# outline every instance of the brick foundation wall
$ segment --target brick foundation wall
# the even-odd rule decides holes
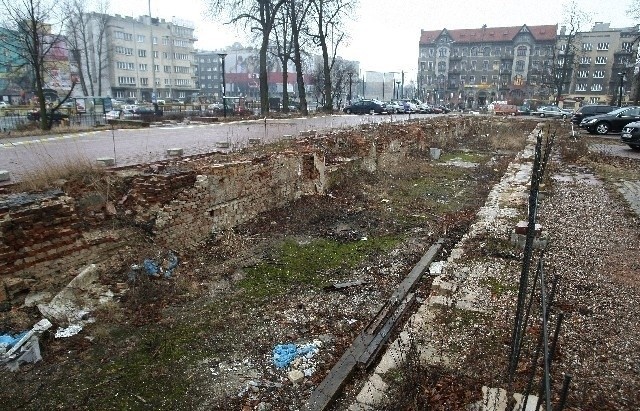
[[[89,213],[83,203],[87,198],[72,198],[60,190],[37,194],[13,194],[0,197],[0,301],[16,301],[31,291],[64,284],[83,266],[105,260],[130,242],[133,227],[114,224],[117,215],[125,216],[147,230],[158,244],[178,251],[202,240],[215,231],[232,227],[274,207],[280,207],[304,195],[322,193],[325,188],[325,167],[323,154],[289,152],[250,160],[208,165],[202,160],[196,169],[191,168],[180,171],[162,171],[151,174],[140,173],[130,178],[130,190],[118,201],[110,202],[104,195],[104,203],[95,200]],[[93,192],[92,198],[101,198]]]

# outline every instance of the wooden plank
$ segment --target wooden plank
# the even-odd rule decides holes
[[[409,294],[426,270],[441,248],[444,241],[442,237],[434,244],[414,267],[409,274],[397,288],[385,305],[380,310],[377,315],[359,335],[336,363],[321,383],[315,388],[303,410],[308,411],[323,411],[336,398],[358,364],[371,365],[383,345],[388,339],[397,322],[412,303],[415,297],[413,293]]]

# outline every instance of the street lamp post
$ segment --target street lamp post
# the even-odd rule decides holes
[[[401,82],[397,80],[395,83],[396,83],[396,99],[399,100],[400,98],[400,84]]]
[[[353,73],[351,72],[348,73],[349,81],[349,90],[348,99],[348,104],[351,105],[352,97],[352,79]]]
[[[623,86],[623,85],[625,74],[624,72],[619,72],[618,75],[620,79],[618,95],[618,107],[621,107],[622,102]]]
[[[223,109],[223,113],[225,119],[227,116],[227,111],[226,92],[225,71],[225,57],[228,55],[225,53],[218,53],[218,56],[221,58],[222,62],[222,87]]]

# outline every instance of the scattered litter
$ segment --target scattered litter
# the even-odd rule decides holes
[[[288,367],[295,360],[299,358],[309,360],[313,358],[322,344],[320,341],[314,341],[314,343],[297,345],[292,343],[288,344],[280,344],[275,346],[273,350],[273,361],[276,367],[280,369]],[[301,361],[298,365],[301,365]]]
[[[81,325],[77,324],[73,324],[68,327],[64,328],[60,328],[56,331],[55,336],[55,338],[64,338],[72,336],[77,334],[81,331],[83,327]]]
[[[164,276],[166,278],[171,277],[175,268],[178,266],[179,260],[177,256],[173,251],[169,251],[165,257],[158,261],[158,259],[149,259],[151,258],[144,259],[142,265],[134,264],[130,267],[131,271],[127,274],[130,281],[134,281],[138,276],[141,269],[148,275],[154,277]]]
[[[24,332],[17,334],[13,336],[9,334],[0,335],[0,354],[4,354],[25,336],[29,332],[25,331]]]
[[[42,319],[32,327],[32,329],[13,337],[9,336],[5,341],[9,342],[11,337],[10,346],[7,344],[8,351],[4,352],[0,355],[0,364],[4,364],[12,371],[16,371],[21,363],[34,363],[42,359],[40,352],[39,342],[39,338],[41,334],[52,326],[51,322],[46,319]]]
[[[438,275],[442,274],[443,268],[445,267],[446,263],[445,261],[436,261],[438,262],[433,262],[429,267],[429,274],[432,275]]]

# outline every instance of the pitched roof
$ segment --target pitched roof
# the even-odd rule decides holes
[[[421,31],[420,44],[429,44],[434,42],[441,34],[446,33],[457,43],[495,42],[512,41],[521,30],[525,27],[537,41],[552,40],[556,38],[557,29],[557,25],[522,26],[502,27],[488,27],[473,29],[466,29],[448,30],[448,29],[428,31]]]

